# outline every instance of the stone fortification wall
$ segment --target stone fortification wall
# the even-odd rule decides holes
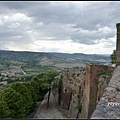
[[[86,66],[86,73],[85,88],[84,94],[83,97],[84,95],[83,107],[81,115],[82,118],[90,118],[90,117],[94,111],[100,99],[103,94],[104,90],[108,83],[114,69],[114,67],[109,66],[105,65],[101,65],[93,63],[87,63]]]
[[[84,68],[80,70],[70,70],[62,71],[61,75],[63,88],[62,89],[62,93],[61,97],[62,95],[61,102],[61,108],[63,108],[69,111],[69,114],[74,118],[76,117],[78,109],[77,111],[78,94],[80,97],[81,102],[83,99],[83,93],[85,85],[85,77],[86,71],[85,73],[85,68]],[[70,98],[70,93],[72,93],[71,96]],[[64,97],[67,95],[68,95],[68,97]],[[67,100],[67,104],[66,102]]]
[[[117,23],[116,25],[117,29],[117,33],[116,42],[116,66],[120,65],[120,23]]]
[[[112,118],[116,119],[120,118],[120,66],[118,66],[114,71],[112,78],[111,78],[109,83],[105,90],[105,91],[96,108],[91,117],[91,119],[95,119],[95,118],[99,119],[103,118],[106,119],[104,118],[110,119],[114,119]]]
[[[86,65],[86,69],[78,70],[72,70],[62,71],[61,75],[62,81],[62,85],[61,102],[61,108],[63,108],[69,111],[70,114],[73,118],[76,117],[78,111],[77,106],[78,100],[78,96],[79,94],[82,105],[82,110],[80,116],[79,114],[79,118],[89,118],[92,114],[95,109],[97,104],[102,96],[104,92],[104,90],[108,83],[110,79],[112,73],[114,69],[114,67],[103,65],[96,64],[92,63],[87,63]],[[69,93],[72,93],[72,96],[70,97],[71,94]],[[64,97],[67,96],[69,97]]]

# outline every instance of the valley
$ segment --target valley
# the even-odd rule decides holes
[[[67,53],[59,53],[35,52],[31,52],[23,51],[25,52],[17,51],[10,51],[0,50],[0,75],[1,73],[0,80],[1,84],[0,85],[7,85],[5,84],[10,83],[17,81],[28,81],[28,79],[32,78],[33,75],[36,75],[47,72],[49,69],[53,69],[59,72],[59,71],[72,69],[75,70],[85,68],[86,61],[87,62],[93,62],[101,64],[106,64],[110,63],[110,59],[109,56],[102,55],[98,55],[94,54],[92,55],[80,53],[69,54]],[[4,81],[7,81],[7,83],[6,82]]]

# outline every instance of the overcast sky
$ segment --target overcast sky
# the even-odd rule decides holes
[[[116,23],[120,23],[120,2],[118,1],[115,2],[111,1],[98,1],[94,2],[90,1],[75,1],[70,2],[64,1],[60,2],[50,1],[42,2],[44,1],[31,1],[25,2],[19,1],[8,2],[0,1],[0,49],[3,50],[27,51],[44,52],[51,52],[74,53],[97,54],[111,54],[114,49],[116,49]]]

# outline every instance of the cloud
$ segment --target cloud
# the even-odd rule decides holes
[[[0,4],[1,11],[0,12],[0,40],[2,43],[1,49],[13,49],[12,45],[14,42],[14,49],[17,50],[21,45],[20,50],[24,49],[28,50],[39,51],[45,50],[46,51],[69,52],[77,52],[81,50],[86,46],[90,46],[90,47],[96,46],[103,47],[103,49],[109,49],[111,52],[115,47],[116,25],[120,20],[119,10],[120,2],[108,1],[91,2],[85,1],[84,2],[76,1],[69,2],[65,1],[60,2],[50,1],[45,2],[41,1],[28,1],[21,2],[23,1],[15,2],[6,1],[8,2],[1,1]],[[65,49],[68,43],[73,44],[74,49]],[[39,47],[39,50],[36,44],[36,40],[39,44],[41,41],[45,41],[42,44],[43,47]],[[53,43],[57,41],[57,45],[55,44],[51,44],[51,47],[46,45],[46,40],[48,44]],[[92,47],[91,49],[91,53],[96,51],[92,51]],[[63,46],[62,47],[63,41],[65,41]],[[76,48],[75,45],[80,47]],[[68,42],[70,39],[72,42]],[[68,48],[72,45],[68,45]],[[103,52],[109,52],[107,50]],[[102,51],[98,51],[99,54]],[[34,46],[33,48],[29,47]],[[84,52],[88,50],[86,49]]]
[[[97,30],[88,30],[80,29],[75,32],[71,35],[71,39],[72,39],[77,42],[84,44],[96,44],[96,41],[100,41],[101,39],[105,39],[109,42],[111,41],[106,39],[108,39],[114,36],[114,29],[112,29],[108,27],[104,26],[106,27],[100,28]]]

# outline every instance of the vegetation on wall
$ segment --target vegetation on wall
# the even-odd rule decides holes
[[[111,63],[114,64],[116,63],[116,50],[113,50],[113,53],[110,55]]]
[[[108,76],[112,75],[112,73],[113,71],[108,69],[106,66],[103,70],[103,72],[99,72],[97,75],[97,77],[101,77],[99,76],[104,75]]]

